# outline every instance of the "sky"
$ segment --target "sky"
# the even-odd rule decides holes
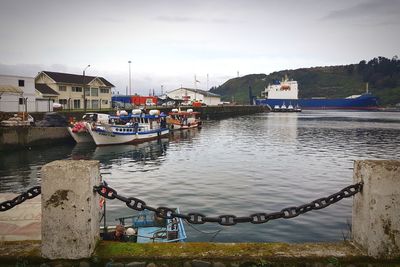
[[[85,75],[104,77],[116,86],[115,90],[122,94],[129,90],[129,72],[131,76],[131,93],[146,94],[154,90],[156,94],[178,88],[182,86],[207,90],[212,86],[217,86],[234,77],[257,73],[267,74],[276,71],[309,67],[350,64],[380,56],[391,58],[400,54],[400,0],[287,0],[283,1],[257,0],[151,0],[145,1],[141,0],[0,0],[0,74],[28,76],[34,76],[42,70],[82,74],[83,69],[90,63]],[[199,83],[194,82],[195,76]]]

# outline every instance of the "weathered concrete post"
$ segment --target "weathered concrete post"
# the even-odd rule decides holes
[[[364,183],[362,192],[355,195],[353,202],[352,231],[353,241],[364,249],[371,257],[392,259],[400,256],[400,160],[361,160],[355,161],[353,181],[358,182],[362,181]]]
[[[43,257],[51,259],[77,259],[90,257],[95,248],[96,243],[99,237],[99,221],[100,217],[99,198],[98,194],[93,192],[93,186],[98,185],[100,181],[99,166],[99,161],[67,160],[58,160],[45,165],[42,169],[42,244],[41,252]]]

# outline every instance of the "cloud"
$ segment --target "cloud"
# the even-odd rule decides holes
[[[369,25],[373,24],[380,25],[392,24],[396,24],[400,23],[400,20],[398,15],[400,12],[400,1],[396,0],[383,0],[379,1],[369,1],[361,3],[351,7],[332,11],[325,16],[320,19],[324,21],[335,20],[345,20],[349,19],[353,20],[357,18],[367,18],[370,23],[368,23]],[[377,19],[381,21],[374,23]]]
[[[162,22],[181,23],[194,22],[205,22],[205,20],[203,19],[189,17],[175,16],[159,16],[155,18],[155,19]]]
[[[0,63],[0,74],[7,75],[25,76],[34,77],[38,74],[37,73],[45,69],[45,65],[33,64],[23,64],[9,65]]]
[[[100,21],[107,23],[118,24],[127,22],[125,20],[120,18],[106,17],[102,17],[101,16]]]
[[[228,19],[215,18],[207,19],[191,17],[177,16],[159,16],[155,18],[155,19],[162,22],[175,23],[202,23],[221,24],[238,23],[243,21],[238,20],[236,21]]]

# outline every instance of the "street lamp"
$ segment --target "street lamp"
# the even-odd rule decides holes
[[[129,67],[129,93],[131,96],[131,61],[130,60],[128,61]]]
[[[84,106],[84,112],[86,113],[87,106],[86,103],[86,97],[85,82],[85,73],[86,69],[90,67],[90,65],[88,65],[84,68],[83,73],[83,90]]]

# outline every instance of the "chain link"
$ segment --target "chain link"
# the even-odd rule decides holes
[[[360,192],[361,192],[363,184],[359,183],[348,186],[336,193],[324,198],[320,198],[306,204],[298,206],[287,207],[278,212],[268,213],[263,212],[259,213],[255,213],[248,216],[240,217],[233,215],[222,215],[215,217],[209,217],[201,213],[188,213],[187,215],[179,213],[175,213],[173,209],[166,207],[161,207],[155,208],[147,205],[143,200],[133,197],[128,198],[118,195],[118,192],[104,183],[94,187],[93,190],[102,196],[108,199],[117,199],[123,202],[125,202],[128,207],[137,211],[148,210],[155,212],[157,216],[166,219],[177,218],[181,218],[192,224],[217,223],[224,226],[231,226],[240,223],[247,223],[260,224],[277,219],[290,219],[310,211],[322,209],[327,207],[345,198],[348,198]]]
[[[33,187],[14,198],[15,199],[5,201],[0,203],[0,212],[3,212],[8,210],[22,203],[28,199],[31,199],[41,194],[41,188],[40,186],[36,186],[34,187]]]

